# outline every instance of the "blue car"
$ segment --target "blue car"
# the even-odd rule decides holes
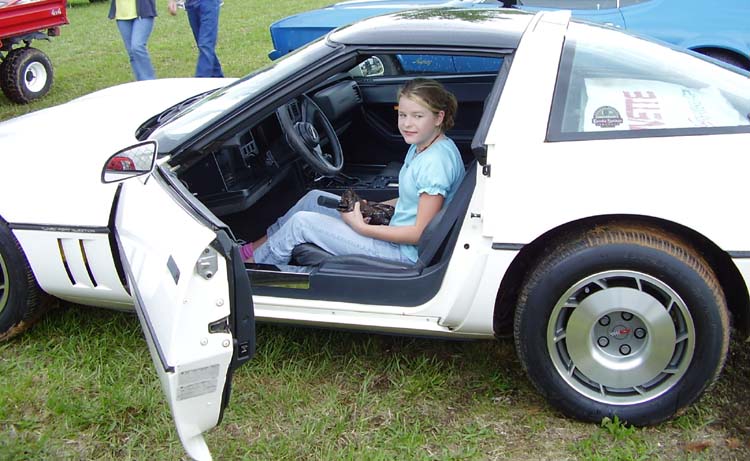
[[[274,60],[325,34],[332,29],[369,17],[407,9],[443,6],[466,8],[493,8],[502,7],[536,11],[543,9],[570,9],[575,17],[608,25],[635,33],[649,36],[717,59],[750,71],[750,28],[746,20],[750,15],[750,0],[726,0],[718,4],[697,0],[407,0],[351,0],[284,18],[272,24],[269,29],[275,49],[268,56]],[[463,65],[467,63],[431,63],[439,72],[451,70],[446,66]],[[397,63],[409,68],[413,63]],[[469,63],[481,67],[482,63]]]

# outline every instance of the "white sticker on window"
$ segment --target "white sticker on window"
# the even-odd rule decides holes
[[[748,124],[748,120],[741,115],[727,100],[717,88],[709,87],[699,89],[689,88],[678,84],[649,80],[606,78],[586,78],[585,82],[587,99],[584,114],[584,131],[657,129],[676,128],[741,126]]]

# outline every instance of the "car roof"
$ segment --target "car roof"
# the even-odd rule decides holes
[[[429,8],[429,9],[407,10],[363,20],[335,30],[328,37],[329,41],[347,45],[421,45],[454,46],[485,48],[516,48],[523,33],[535,14],[513,9],[496,9]]]

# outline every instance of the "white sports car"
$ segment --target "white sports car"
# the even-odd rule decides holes
[[[17,335],[44,311],[46,297],[137,312],[185,449],[193,459],[211,458],[201,433],[217,424],[228,399],[232,371],[254,354],[254,320],[448,338],[488,338],[512,335],[529,378],[550,403],[571,417],[593,422],[612,415],[638,425],[659,423],[695,401],[718,376],[726,357],[731,327],[746,335],[750,320],[750,215],[733,208],[747,193],[745,178],[750,165],[744,151],[750,143],[750,81],[747,74],[702,57],[599,26],[571,21],[567,12],[526,13],[513,10],[436,10],[403,11],[346,27],[240,80],[160,80],[119,86],[0,124],[0,150],[4,155],[0,178],[0,336]],[[419,261],[412,266],[358,255],[331,255],[309,244],[298,247],[288,266],[243,264],[237,242],[254,240],[304,192],[314,188],[340,193],[349,188],[373,202],[396,196],[398,163],[407,151],[396,125],[396,91],[407,79],[427,75],[442,82],[460,100],[456,126],[449,133],[461,150],[468,172],[455,197],[432,221],[419,242]],[[67,124],[60,121],[84,118],[88,124]]]

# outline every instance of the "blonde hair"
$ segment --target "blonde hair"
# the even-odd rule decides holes
[[[444,132],[451,129],[454,125],[457,108],[457,101],[454,95],[444,88],[442,84],[435,80],[422,78],[416,78],[410,81],[398,90],[397,99],[405,97],[425,107],[436,115],[442,110],[445,114],[440,129]]]

